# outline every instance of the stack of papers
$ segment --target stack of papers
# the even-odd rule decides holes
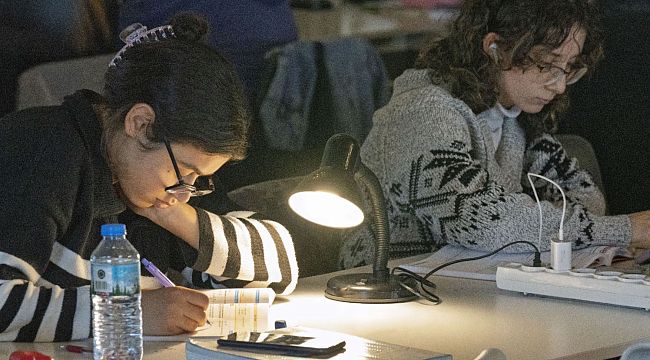
[[[500,253],[478,260],[463,262],[451,265],[436,272],[435,275],[495,281],[498,267],[513,263],[532,265],[534,254],[530,253]],[[400,267],[422,275],[426,274],[436,267],[445,263],[460,259],[480,256],[488,253],[472,250],[458,246],[447,245],[426,258]],[[624,248],[608,246],[597,246],[572,251],[572,268],[584,268],[592,266],[610,266],[614,258],[618,256],[631,258],[631,254]],[[541,252],[542,264],[550,264],[550,252]]]

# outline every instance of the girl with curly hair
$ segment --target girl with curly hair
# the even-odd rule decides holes
[[[531,173],[542,175],[558,183],[566,193],[568,205],[564,220],[564,238],[571,241],[576,248],[598,245],[650,247],[650,211],[618,216],[605,216],[604,196],[588,173],[580,169],[575,159],[568,157],[561,144],[553,136],[559,115],[568,105],[566,89],[592,70],[603,54],[598,10],[591,0],[465,0],[447,37],[435,41],[420,53],[414,69],[410,69],[395,80],[393,96],[389,103],[375,113],[373,127],[362,147],[361,156],[365,164],[377,174],[387,198],[391,230],[391,257],[398,257],[433,251],[448,243],[488,251],[517,240],[537,241],[539,229],[538,209],[526,174]],[[549,249],[549,240],[557,235],[562,213],[562,195],[556,188],[543,180],[535,178],[534,186],[540,196],[543,213],[542,250]],[[373,246],[364,235],[366,229],[346,239],[341,255],[342,267],[349,267],[367,263],[372,257]],[[531,251],[520,244],[508,248],[509,251]]]

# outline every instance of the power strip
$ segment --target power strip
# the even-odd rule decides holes
[[[556,272],[551,269],[540,267],[529,267],[513,263],[505,266],[498,267],[496,275],[497,287],[501,289],[520,292],[527,294],[534,294],[562,298],[566,298],[640,308],[650,311],[650,278],[646,278],[644,274],[627,274],[615,271],[597,271],[593,269],[579,269],[563,272]]]

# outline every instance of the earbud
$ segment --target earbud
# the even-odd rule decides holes
[[[492,43],[489,47],[491,51],[492,56],[495,62],[498,62],[498,56],[497,45],[496,43]]]

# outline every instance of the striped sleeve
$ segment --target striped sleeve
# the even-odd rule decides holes
[[[35,342],[41,342],[62,341],[89,338],[91,329],[91,310],[89,286],[65,289],[52,284],[40,277],[37,271],[25,261],[5,252],[0,252],[0,263],[2,278],[0,282],[0,341]]]
[[[276,293],[285,295],[291,293],[295,288],[298,277],[298,269],[293,242],[290,234],[285,227],[274,221],[254,218],[256,214],[251,212],[239,211],[220,216],[198,209],[199,218],[200,240],[198,256],[193,268],[210,274],[218,279],[220,284],[230,287],[271,287]]]

